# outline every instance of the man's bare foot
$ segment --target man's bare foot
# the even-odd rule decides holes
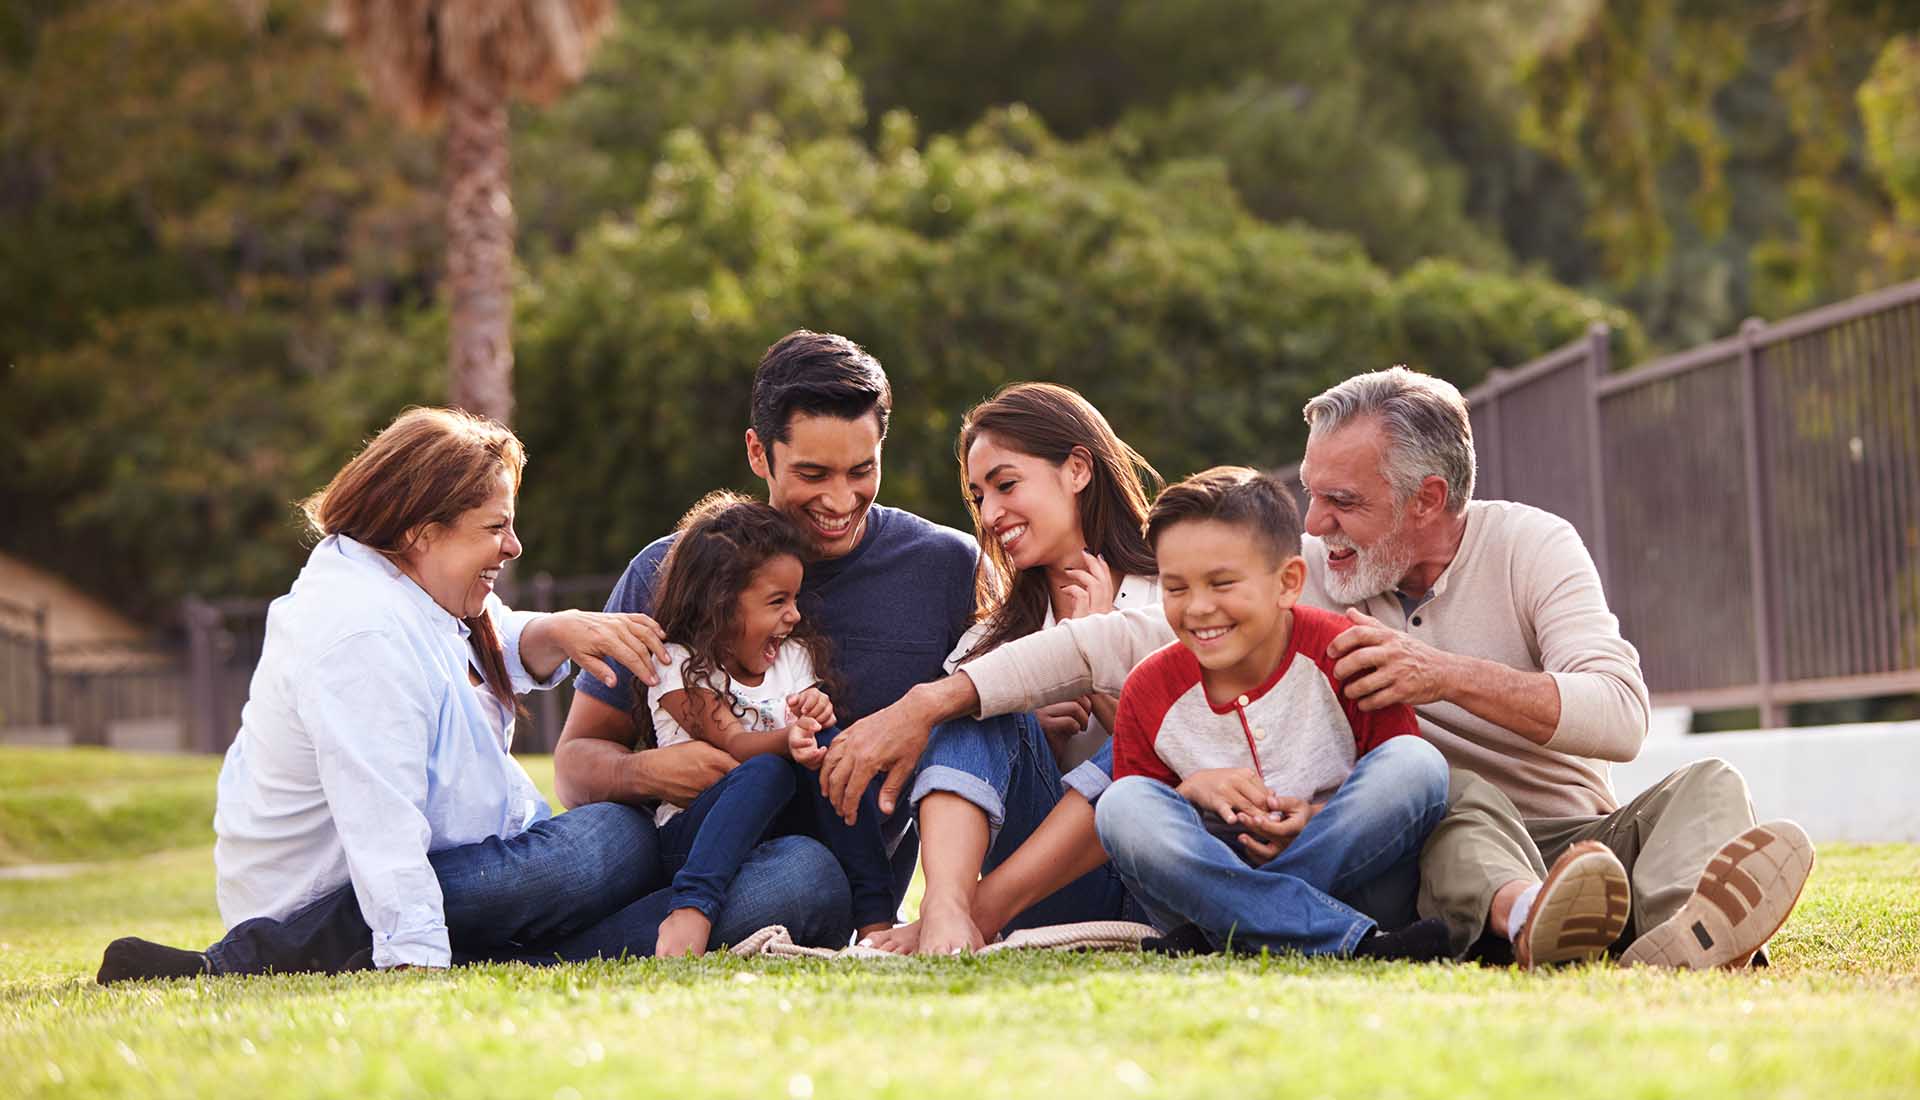
[[[858,940],[862,945],[895,954],[908,955],[915,953],[919,945],[921,929],[919,920],[910,923],[896,926],[870,935],[863,935]]]
[[[697,909],[683,908],[672,911],[659,927],[656,939],[655,957],[701,956],[705,954],[711,931],[711,921]]]
[[[956,902],[924,901],[921,910],[918,955],[945,955],[978,951],[986,945],[965,906]]]

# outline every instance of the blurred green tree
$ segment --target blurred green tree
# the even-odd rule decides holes
[[[1355,371],[1407,360],[1469,386],[1490,369],[1576,338],[1597,318],[1633,331],[1627,316],[1544,280],[1475,272],[1453,261],[1426,261],[1396,278],[1345,236],[1260,222],[1241,205],[1219,160],[1170,161],[1144,181],[1101,152],[1055,140],[1029,110],[1009,107],[960,134],[920,138],[905,113],[886,116],[874,147],[849,134],[795,142],[770,118],[712,141],[688,129],[671,136],[645,202],[628,216],[608,218],[531,272],[522,310],[522,381],[529,396],[519,428],[539,466],[524,490],[529,565],[564,572],[615,568],[662,531],[699,495],[721,484],[751,489],[741,449],[752,369],[765,345],[803,324],[858,338],[886,364],[897,396],[882,498],[949,522],[965,522],[952,447],[959,413],[1003,383],[1037,377],[1078,387],[1170,477],[1226,460],[1276,465],[1296,459],[1305,434],[1299,411],[1310,395]]]

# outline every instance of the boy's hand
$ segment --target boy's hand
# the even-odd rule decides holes
[[[817,768],[827,751],[818,745],[817,735],[824,727],[816,720],[803,714],[795,719],[787,728],[787,747],[790,758],[801,765],[811,768]]]
[[[810,718],[819,724],[820,729],[828,728],[836,724],[836,718],[831,701],[818,687],[809,687],[787,698],[787,705],[790,714]]]
[[[1176,788],[1177,792],[1202,811],[1211,812],[1225,821],[1237,822],[1241,815],[1265,814],[1276,807],[1269,804],[1278,797],[1271,792],[1255,772],[1244,768],[1222,768],[1199,771],[1189,776]]]
[[[1242,814],[1233,820],[1245,830],[1238,838],[1246,852],[1263,863],[1276,858],[1292,843],[1315,813],[1324,808],[1325,803],[1311,804],[1300,799],[1274,794],[1269,798],[1274,808],[1264,813]]]

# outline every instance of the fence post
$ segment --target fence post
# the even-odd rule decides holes
[[[210,753],[216,750],[217,737],[214,725],[217,720],[218,704],[212,630],[218,626],[221,616],[217,610],[196,596],[188,596],[182,603],[182,621],[187,633],[188,651],[188,720],[190,724],[189,746],[196,751]]]
[[[1588,455],[1591,508],[1592,553],[1604,590],[1611,590],[1610,555],[1608,544],[1604,468],[1604,450],[1601,434],[1600,401],[1600,384],[1610,370],[1610,330],[1604,322],[1595,322],[1588,330],[1586,364],[1587,382],[1585,412],[1589,444]]]
[[[1503,446],[1500,408],[1506,371],[1494,367],[1489,373],[1485,400],[1487,437],[1479,440],[1479,449],[1489,484],[1478,494],[1484,499],[1506,499],[1502,463]]]
[[[1764,322],[1751,318],[1741,325],[1742,409],[1746,475],[1749,545],[1760,725],[1764,728],[1776,728],[1785,724],[1781,706],[1772,698],[1775,673],[1773,666],[1773,589],[1770,576],[1770,556],[1766,544],[1769,522],[1770,487],[1764,462],[1757,336],[1765,327]]]
[[[54,722],[54,704],[49,613],[49,604],[41,603],[35,605],[33,612],[35,647],[35,667],[38,694],[37,707],[39,724],[43,727],[51,727]]]
[[[538,693],[536,704],[539,716],[539,748],[550,753],[558,741],[562,718],[559,708],[558,689]],[[549,572],[541,571],[536,574],[533,581],[533,593],[536,611],[548,612],[555,610],[555,580]]]

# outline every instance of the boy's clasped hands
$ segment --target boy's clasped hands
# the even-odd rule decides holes
[[[1176,791],[1203,814],[1211,815],[1225,825],[1241,829],[1236,838],[1242,854],[1262,863],[1278,857],[1291,843],[1315,813],[1324,806],[1271,791],[1251,768],[1219,768],[1196,771],[1181,782]]]

